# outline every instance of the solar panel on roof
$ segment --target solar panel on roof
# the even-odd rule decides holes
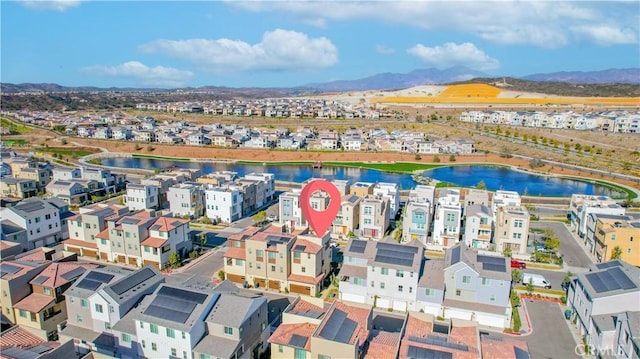
[[[414,254],[418,252],[418,248],[414,246],[410,246],[397,244],[386,243],[382,242],[378,242],[376,248],[380,249],[389,250],[405,253],[410,253]]]
[[[304,349],[308,339],[309,338],[295,334],[293,334],[290,339],[288,344],[291,346]]]
[[[407,259],[390,256],[387,256],[379,254],[374,259],[376,262],[389,264],[410,267],[413,263],[413,259]]]
[[[483,270],[493,271],[498,272],[506,272],[506,266],[503,264],[497,264],[487,263],[483,263],[482,266]]]
[[[530,354],[525,350],[519,347],[515,346],[514,347],[515,358],[518,359],[530,359]]]
[[[591,273],[586,275],[585,276],[585,277],[589,282],[595,291],[598,293],[604,292],[608,290],[606,286],[602,281],[598,273]]]
[[[322,316],[323,312],[315,310],[307,310],[303,312],[299,312],[296,314],[301,315],[306,317],[315,318],[320,318],[318,317]]]
[[[329,319],[328,319],[319,335],[325,339],[334,340],[335,337],[347,318],[346,313],[340,310],[335,309]]]
[[[102,283],[101,282],[85,278],[76,285],[76,287],[87,290],[94,291],[98,288],[99,288]]]
[[[152,226],[151,225],[150,230],[153,230],[154,231],[159,229],[163,227],[162,226],[157,224],[156,224]]]
[[[460,260],[460,255],[461,247],[459,246],[453,248],[451,258],[451,263],[454,264],[459,262]]]
[[[367,243],[366,241],[358,240],[352,240],[351,245],[349,250],[352,252],[357,253],[364,253]]]
[[[126,292],[132,288],[136,286],[153,277],[156,274],[149,268],[143,268],[127,277],[112,285],[111,288],[116,294],[120,295]]]
[[[608,270],[608,271],[612,276],[616,283],[619,285],[620,289],[628,290],[629,289],[633,289],[637,287],[635,283],[624,273],[620,267],[615,267],[613,268]]]
[[[449,342],[447,338],[445,337],[433,335],[429,335],[425,338],[421,337],[410,336],[409,339],[415,342],[432,345],[435,345],[452,349],[463,351],[468,351],[469,349],[467,345],[457,343]]]
[[[339,329],[334,339],[332,340],[344,343],[349,343],[354,332],[357,326],[356,322],[352,320],[347,318]]]
[[[113,279],[114,275],[109,274],[95,271],[91,271],[93,272],[88,273],[86,277],[85,278],[103,283],[107,283]]]
[[[158,318],[180,323],[185,323],[189,317],[191,313],[186,313],[167,308],[151,305],[145,310],[144,314]]]
[[[33,280],[32,283],[35,284],[39,285],[43,283],[49,279],[49,277],[41,275]]]
[[[150,304],[155,306],[174,310],[190,314],[196,306],[196,303],[183,300],[171,297],[161,295],[157,295],[154,299]]]
[[[302,245],[297,245],[294,247],[294,251],[299,252],[303,252],[306,248],[306,246]]]
[[[128,217],[130,218],[124,218],[122,221],[122,223],[127,224],[137,224],[139,221],[139,219]]]
[[[477,258],[478,262],[485,263],[496,264],[500,265],[500,264],[504,265],[505,263],[505,258],[503,257],[497,257],[481,255],[478,255]]]
[[[31,212],[43,209],[45,207],[44,206],[41,202],[37,201],[32,201],[34,202],[28,202],[24,203],[24,202],[20,204],[15,206],[14,208],[27,212]]]
[[[165,286],[164,286],[158,291],[158,295],[163,295],[176,298],[201,304],[207,299],[207,295],[187,290],[181,289]]]
[[[2,275],[7,274],[14,274],[20,271],[21,267],[14,266],[9,264],[0,264],[0,271]]]
[[[72,270],[61,275],[61,277],[65,279],[70,281],[71,280],[78,277],[83,274],[86,270],[86,269],[82,267],[79,267]]]
[[[432,349],[420,348],[422,347],[409,346],[407,353],[407,357],[410,359],[452,359],[453,355],[452,353],[440,351]]]

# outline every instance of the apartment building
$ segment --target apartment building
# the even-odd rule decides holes
[[[459,242],[461,234],[461,216],[460,191],[457,189],[445,189],[440,192],[436,201],[434,211],[433,227],[431,239],[428,245],[437,248],[448,248],[453,246]]]
[[[26,240],[24,249],[27,250],[56,243],[67,237],[67,226],[66,218],[72,214],[68,209],[67,204],[57,198],[53,198],[45,200],[33,197],[23,200],[15,206],[0,208],[0,216],[5,223],[24,229],[26,236]]]
[[[205,192],[206,216],[209,218],[218,222],[231,223],[238,220],[243,217],[243,211],[244,193],[239,187],[226,185],[217,187],[211,186],[206,187]]]
[[[527,255],[527,250],[530,215],[526,208],[522,206],[504,206],[497,209],[494,236],[495,251],[502,253],[508,251],[513,254]]]
[[[350,234],[348,233],[356,233],[359,223],[360,208],[361,198],[355,195],[343,195],[341,199],[341,206],[333,222],[332,230],[331,232],[333,237],[344,238]]]
[[[128,207],[114,205],[94,204],[79,208],[79,213],[67,219],[69,238],[63,242],[66,250],[76,253],[79,255],[93,258],[108,259],[106,254],[109,247],[106,239],[99,239],[97,236],[107,228],[107,220],[119,217],[129,213]],[[99,246],[103,247],[102,250],[98,250]]]
[[[498,210],[498,208],[508,206],[514,207],[517,206],[521,206],[521,198],[518,192],[502,190],[497,190],[493,195],[491,204],[491,208],[494,219],[494,221]]]
[[[357,196],[363,198],[373,194],[373,190],[375,186],[375,184],[374,183],[364,182],[357,182],[350,186],[349,193]]]
[[[466,208],[472,205],[478,204],[485,206],[491,206],[491,203],[489,199],[489,195],[488,191],[480,189],[475,189],[462,189],[462,199],[461,199],[463,210],[463,215],[467,214],[466,213]]]
[[[400,205],[400,189],[398,184],[394,183],[388,183],[380,182],[376,183],[373,189],[373,195],[377,196],[381,196],[389,200],[389,210],[388,215],[390,220],[394,220],[399,209]]]
[[[16,324],[31,328],[31,332],[37,333],[39,337],[49,340],[58,340],[58,325],[67,320],[67,311],[64,293],[72,284],[78,278],[87,270],[98,267],[94,264],[71,262],[57,262],[51,263],[29,282],[31,293],[21,300],[13,305],[14,316],[16,320]]]
[[[26,198],[32,197],[37,195],[38,190],[35,181],[30,179],[24,179],[9,177],[3,177],[0,181],[0,191],[3,196],[7,197]]]
[[[134,184],[128,183],[126,186],[125,202],[131,211],[134,211],[148,209],[159,209],[159,191],[158,187],[151,185]]]
[[[582,238],[586,235],[587,221],[588,215],[593,214],[625,215],[626,210],[614,200],[606,196],[596,196],[590,195],[574,194],[571,198],[569,209],[570,213],[569,214],[571,226],[572,229],[576,230],[577,234]]]
[[[628,263],[634,266],[640,266],[640,246],[637,241],[640,240],[640,221],[621,221],[617,218],[613,218],[602,216],[598,218],[595,229],[595,253],[596,257],[599,262],[606,262],[610,260],[615,251],[620,251],[619,259]]]
[[[511,270],[508,257],[481,255],[475,250],[461,244],[445,250],[444,279],[445,291],[443,305],[445,318],[455,318],[476,321],[480,324],[502,329],[510,327],[512,307],[509,300],[511,288]]]
[[[411,241],[417,240],[424,246],[427,244],[429,232],[431,224],[432,210],[432,203],[427,201],[423,202],[414,201],[410,199],[407,203],[405,207],[402,219],[402,229],[403,233],[402,240],[405,243]]]
[[[300,208],[299,199],[301,190],[295,189],[291,191],[281,194],[279,198],[279,223],[284,226],[290,229],[301,228],[307,227],[308,225],[304,217]]]
[[[52,170],[48,166],[44,165],[34,162],[28,162],[26,163],[22,163],[19,165],[15,165],[12,162],[11,166],[13,177],[23,179],[27,179],[35,181],[38,191],[44,191],[47,184],[51,181],[52,175]]]
[[[270,173],[250,173],[242,177],[240,181],[250,181],[255,182],[257,186],[256,191],[256,208],[260,208],[270,203],[275,200],[275,178],[274,174]]]
[[[21,301],[32,293],[29,282],[33,279],[48,266],[49,263],[45,261],[38,263],[29,261],[13,260],[3,260],[0,266],[0,289],[2,292],[0,299],[2,323],[9,324],[17,324],[17,319],[13,308],[16,303]]]
[[[176,216],[187,216],[194,219],[201,217],[205,214],[205,201],[204,190],[200,184],[186,182],[175,185],[168,189],[167,198],[170,205],[170,211]]]
[[[596,348],[613,348],[629,354],[629,340],[622,340],[625,345],[619,345],[615,337],[616,327],[621,324],[616,323],[615,317],[623,315],[627,312],[640,312],[640,269],[619,260],[594,264],[588,273],[579,274],[572,279],[569,286],[567,297],[567,305],[572,311],[572,319],[579,329],[581,335],[585,336],[585,344],[592,345]]]
[[[367,195],[360,203],[359,230],[358,232],[360,236],[378,240],[383,238],[390,223],[388,214],[390,210],[389,198],[386,198],[382,196]]]
[[[114,267],[92,269],[84,274],[65,291],[67,312],[70,314],[66,323],[62,323],[59,327],[61,340],[70,339],[76,344],[76,353],[83,354],[92,351],[113,356],[117,354],[116,337],[112,328],[121,321],[125,315],[138,305],[143,298],[152,292],[164,282],[164,276],[153,267],[146,266],[135,271]]]
[[[634,221],[632,217],[627,215],[612,215],[604,214],[592,213],[587,216],[586,221],[586,229],[584,237],[586,247],[589,253],[591,253],[595,255],[596,243],[595,235],[596,231],[596,225],[598,224],[598,220],[601,219],[606,223],[612,223],[619,222],[621,223]]]
[[[420,242],[414,241],[404,244],[399,244],[393,241],[368,241],[353,239],[349,243],[344,255],[344,262],[339,275],[339,296],[341,300],[372,305],[379,308],[388,308],[399,311],[418,310],[416,305],[419,279],[424,259],[424,249]]]
[[[229,249],[225,254],[225,262],[224,269],[228,279],[236,283],[251,285],[255,287],[262,287],[308,295],[314,295],[321,290],[323,281],[330,269],[331,251],[329,244],[330,235],[328,233],[320,238],[309,235],[307,229],[288,232],[286,227],[273,224],[263,228],[249,227],[245,231],[229,236]]]
[[[492,235],[493,219],[491,211],[488,206],[481,204],[472,204],[465,207],[463,241],[466,246],[478,249],[489,249],[491,243]]]

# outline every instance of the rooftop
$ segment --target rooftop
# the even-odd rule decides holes
[[[588,292],[591,298],[595,298],[640,291],[640,269],[632,266],[623,261],[617,260],[601,263],[595,265],[591,272],[577,275],[578,279]]]
[[[314,336],[346,344],[357,344],[360,348],[365,344],[369,334],[369,321],[372,309],[367,307],[367,309],[351,305],[336,301],[329,311],[320,325],[315,332]]]

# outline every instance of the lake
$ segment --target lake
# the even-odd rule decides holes
[[[241,176],[253,172],[265,172],[274,173],[277,180],[295,182],[303,182],[311,178],[337,179],[348,180],[352,182],[389,182],[399,184],[402,189],[410,189],[418,185],[409,174],[389,173],[368,169],[341,167],[325,167],[321,169],[314,169],[309,165],[266,165],[201,162],[187,162],[141,158],[103,158],[102,163],[107,166],[129,168],[156,169],[166,168],[174,166],[182,168],[193,168],[200,169],[204,175],[217,171],[235,171]],[[575,180],[533,175],[525,172],[515,171],[505,167],[477,166],[456,165],[458,166],[441,167],[423,172],[424,176],[466,187],[476,186],[481,180],[485,182],[486,188],[491,191],[500,190],[509,190],[524,194],[535,196],[570,196],[575,193],[602,195],[611,195],[611,189],[605,186]]]

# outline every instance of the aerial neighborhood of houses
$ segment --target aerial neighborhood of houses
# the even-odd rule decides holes
[[[301,210],[301,183],[278,190],[275,174],[220,171],[202,175],[201,170],[173,168],[140,178],[101,167],[64,167],[17,154],[9,148],[2,148],[0,230],[1,356],[9,358],[257,358],[269,355],[274,358],[529,358],[531,348],[512,329],[524,309],[512,300],[530,287],[554,287],[547,282],[518,284],[514,276],[541,253],[562,263],[556,248],[531,242],[532,209],[517,192],[418,185],[407,191],[395,183],[331,180],[340,193],[338,212],[327,233],[315,233]],[[613,348],[619,357],[638,358],[640,322],[640,222],[610,197],[574,194],[567,208],[568,228],[595,263],[568,280],[562,294],[573,325],[587,346]],[[308,204],[316,211],[326,210],[333,199],[324,190],[311,194]],[[225,237],[219,246],[205,251],[207,233]],[[209,265],[207,274],[193,274],[200,262]],[[154,121],[143,117],[141,125],[154,129]],[[380,323],[395,317],[396,329]],[[268,217],[255,216],[269,209],[274,213]]]

